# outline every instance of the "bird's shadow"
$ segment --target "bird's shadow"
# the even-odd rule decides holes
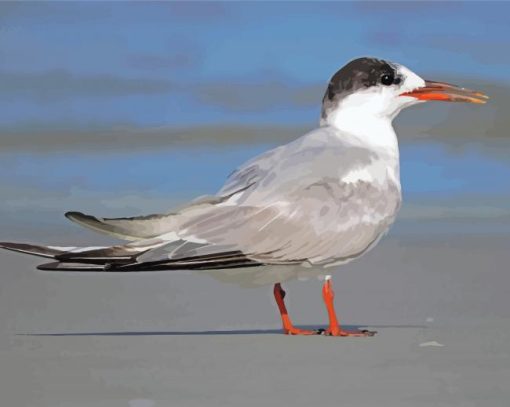
[[[125,337],[134,336],[204,336],[227,335],[273,335],[282,334],[282,329],[235,329],[233,330],[213,330],[191,331],[123,331],[101,332],[57,332],[35,333],[20,333],[15,335],[20,336],[41,336],[64,337],[99,336],[120,336]],[[368,327],[375,329],[384,328],[426,328],[426,325],[344,325],[343,328],[347,330],[356,330],[365,329]],[[318,326],[299,326],[299,328],[311,330],[317,330]]]

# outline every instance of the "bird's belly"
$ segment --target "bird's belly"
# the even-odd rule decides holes
[[[337,265],[345,264],[362,256],[376,245],[388,230],[392,222],[375,225],[367,225],[365,224],[353,229],[347,239],[342,235],[342,241],[335,245],[329,256],[323,256],[316,258],[310,260],[312,264],[328,268]]]
[[[235,284],[245,288],[253,288],[270,285],[296,279],[303,280],[307,280],[311,278],[321,278],[330,274],[331,270],[323,267],[311,267],[308,265],[294,264],[296,265],[266,265],[255,267],[211,270],[201,270],[196,272],[207,275],[221,282]]]

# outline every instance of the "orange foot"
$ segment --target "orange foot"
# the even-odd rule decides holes
[[[327,336],[350,337],[369,337],[374,336],[378,332],[374,331],[365,330],[351,331],[346,331],[339,328],[333,329],[328,328],[321,333],[321,334]]]
[[[293,326],[292,327],[284,329],[284,334],[289,335],[320,335],[322,331],[318,330],[305,330],[297,328]]]

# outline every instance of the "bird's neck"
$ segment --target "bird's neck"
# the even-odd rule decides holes
[[[354,107],[350,108],[338,108],[330,111],[321,118],[320,126],[330,126],[338,130],[340,134],[349,134],[361,145],[387,153],[398,158],[398,141],[392,123],[393,117],[381,116],[367,113],[364,109]]]

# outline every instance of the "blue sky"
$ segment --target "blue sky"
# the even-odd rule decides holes
[[[467,77],[509,83],[507,68],[510,61],[510,26],[508,22],[510,3],[472,2],[392,2],[319,3],[291,2],[270,3],[250,2],[212,3],[130,3],[120,2],[55,3],[0,3],[0,126],[9,127],[25,124],[49,123],[68,127],[126,123],[142,126],[207,124],[214,123],[282,124],[314,122],[319,112],[318,99],[322,88],[332,74],[349,59],[364,55],[374,55],[403,63],[427,77]]]

